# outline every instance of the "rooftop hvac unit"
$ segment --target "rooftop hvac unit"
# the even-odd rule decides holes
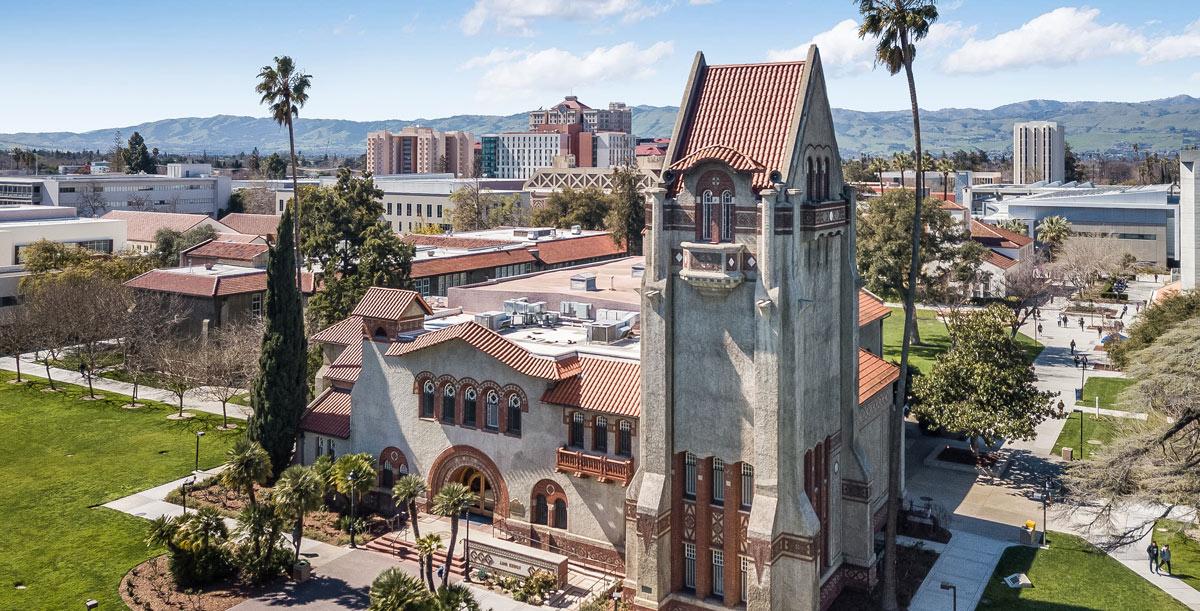
[[[504,312],[510,314],[519,313],[517,312],[523,313],[527,303],[527,299],[525,297],[505,300],[503,306]]]
[[[592,273],[582,273],[571,276],[570,281],[570,286],[572,290],[591,291],[596,291],[596,274]]]
[[[623,338],[628,329],[621,322],[589,322],[584,324],[584,328],[587,336],[587,341],[593,343],[611,344],[616,342]]]
[[[562,301],[560,304],[560,313],[565,316],[578,319],[591,319],[591,303],[580,302]]]
[[[474,316],[474,322],[478,324],[494,331],[499,331],[508,325],[510,318],[509,314],[498,311],[490,311],[488,312],[479,313]]]
[[[580,235],[581,233],[581,226],[577,224],[571,226],[570,231],[571,235]]]
[[[632,265],[631,270],[631,278],[642,278],[644,275],[645,267],[645,263],[640,263]]]

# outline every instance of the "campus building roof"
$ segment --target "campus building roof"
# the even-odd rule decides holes
[[[580,370],[578,374],[559,382],[545,392],[542,397],[543,402],[604,412],[620,416],[637,417],[641,416],[640,389],[640,362],[635,360],[583,356],[579,358]]]

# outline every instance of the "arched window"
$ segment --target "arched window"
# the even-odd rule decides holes
[[[623,456],[632,456],[632,424],[627,420],[621,420],[618,427],[616,455]]]
[[[554,502],[554,508],[553,527],[560,529],[567,529],[567,506],[566,501],[562,499],[559,499]]]
[[[395,476],[393,469],[389,466],[383,466],[379,472],[379,486],[383,488],[389,489],[394,486]]]
[[[582,412],[574,412],[571,417],[569,429],[569,446],[581,449],[584,447],[584,416]]]
[[[463,400],[463,421],[464,425],[471,427],[477,426],[477,391],[473,388],[468,388],[464,391]]]
[[[382,327],[377,327],[374,332],[373,335],[376,340],[383,340],[387,339],[387,335],[386,330]]]
[[[594,424],[593,431],[593,450],[600,453],[607,453],[608,449],[608,426],[606,417],[597,417]]]
[[[522,401],[520,395],[514,393],[509,396],[506,426],[507,433],[516,435],[520,435],[521,431],[521,423]]]
[[[486,397],[485,406],[485,425],[487,429],[495,431],[499,429],[499,394],[495,391],[489,391]]]
[[[420,416],[423,418],[435,418],[435,385],[433,381],[426,381],[422,389],[421,406],[421,411]]]
[[[714,194],[711,190],[705,190],[702,194],[702,222],[701,229],[702,233],[701,237],[714,242],[718,241],[718,234],[714,226],[717,222],[717,200]]]
[[[735,221],[735,210],[733,198],[733,192],[726,190],[721,193],[722,223],[721,239],[731,241],[733,236]]]
[[[806,200],[811,201],[815,201],[815,191],[814,187],[816,180],[816,175],[814,169],[812,157],[806,158]]]
[[[443,398],[441,419],[443,423],[452,424],[455,422],[456,408],[454,385],[448,384],[443,388]]]
[[[822,177],[822,192],[823,196],[822,199],[826,201],[830,199],[830,175],[831,171],[830,160],[827,156],[824,162],[824,169]]]
[[[533,523],[540,525],[548,525],[548,506],[547,497],[543,494],[536,494],[533,515]]]

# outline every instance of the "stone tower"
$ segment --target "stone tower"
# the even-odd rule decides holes
[[[624,595],[639,609],[694,609],[745,605],[747,609],[819,609],[849,580],[873,579],[875,523],[867,499],[884,485],[887,465],[870,465],[856,435],[858,328],[852,190],[845,188],[819,54],[813,46],[803,62],[709,66],[698,52],[684,93],[660,185],[647,191],[648,232],[642,306],[642,435],[640,468],[626,496],[627,572]]]

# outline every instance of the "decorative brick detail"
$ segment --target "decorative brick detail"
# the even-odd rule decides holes
[[[723,547],[723,536],[724,514],[720,512],[713,512],[711,515],[711,522],[710,531],[711,545],[718,548]]]
[[[427,482],[429,504],[457,469],[468,466],[472,467],[485,474],[496,494],[496,500],[493,521],[499,526],[508,515],[509,493],[505,482],[497,465],[483,452],[471,446],[457,445],[446,449],[435,459],[429,471]],[[427,506],[426,511],[431,510]]]
[[[738,534],[738,549],[739,555],[746,555],[748,552],[748,529],[749,513],[739,513]]]
[[[792,207],[777,207],[774,211],[774,233],[777,235],[789,235],[793,233],[793,225],[794,215]]]
[[[398,474],[406,474],[409,470],[407,458],[403,451],[393,446],[389,446],[382,451],[378,458],[378,463],[380,467],[385,468],[390,467]]]
[[[682,532],[683,540],[690,542],[694,542],[696,538],[696,507],[694,503],[686,502],[683,505],[683,530]]]
[[[814,539],[809,537],[803,537],[784,533],[776,537],[771,545],[771,562],[781,557],[786,556],[802,560],[812,560],[816,558],[817,545]]]
[[[847,202],[836,202],[817,206],[804,206],[799,211],[798,227],[802,230],[822,229],[841,226],[847,223],[848,206]]]
[[[565,555],[573,561],[600,569],[613,574],[618,578],[623,578],[626,569],[624,555],[614,547],[606,546],[576,537],[564,531],[513,521],[506,521],[500,529],[514,541],[520,544]]]

